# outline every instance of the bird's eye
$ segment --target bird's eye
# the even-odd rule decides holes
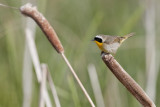
[[[102,39],[97,37],[95,37],[94,40],[99,42],[102,43]]]

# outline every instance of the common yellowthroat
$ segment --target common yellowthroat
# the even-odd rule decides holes
[[[118,36],[103,35],[98,35],[94,37],[93,41],[97,44],[100,49],[101,50],[106,53],[115,54],[120,45],[128,38],[134,35],[134,33],[129,33],[131,34],[128,34],[122,37]]]

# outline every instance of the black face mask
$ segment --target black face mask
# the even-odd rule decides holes
[[[95,37],[94,40],[99,42],[102,43],[102,39],[97,37]]]

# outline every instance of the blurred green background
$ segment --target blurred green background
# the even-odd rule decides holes
[[[96,68],[105,104],[106,107],[140,107],[140,104],[115,77],[108,69],[103,62],[100,55],[100,51],[96,45],[91,40],[96,34],[120,35],[122,36],[131,32],[135,32],[136,35],[124,42],[115,56],[115,58],[130,75],[138,82],[141,87],[145,90],[147,81],[145,51],[145,27],[144,29],[145,0],[85,0],[37,0],[37,3],[33,1],[37,6],[38,10],[43,13],[54,28],[60,39],[65,49],[65,53],[83,84],[91,97],[95,104],[95,99],[87,70],[88,64],[94,64]],[[23,102],[22,79],[23,61],[25,44],[24,23],[24,17],[19,11],[12,9],[0,7],[0,107],[21,107]],[[40,60],[40,62],[48,64],[53,80],[55,84],[62,107],[89,107],[90,105],[74,79],[68,68],[62,59],[52,47],[38,26],[36,29],[36,36],[35,40]],[[32,106],[33,107],[38,106],[39,92],[39,85],[36,78],[35,72],[33,72]],[[7,1],[5,0],[0,0],[0,3],[16,7],[19,7],[27,2],[12,0]],[[159,73],[156,85],[156,97],[155,104],[160,107],[160,95],[157,90],[160,90],[160,75]],[[156,21],[156,35],[160,34],[160,20],[158,20],[159,16],[157,14]],[[159,36],[156,36],[156,45],[158,48],[160,41]],[[55,105],[53,99],[51,104]]]

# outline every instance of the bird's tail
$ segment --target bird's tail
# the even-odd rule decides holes
[[[121,38],[121,43],[125,41],[127,38],[131,37],[136,33],[130,33],[122,37]]]
[[[134,35],[136,33],[132,33],[128,34],[124,36],[126,39]]]

